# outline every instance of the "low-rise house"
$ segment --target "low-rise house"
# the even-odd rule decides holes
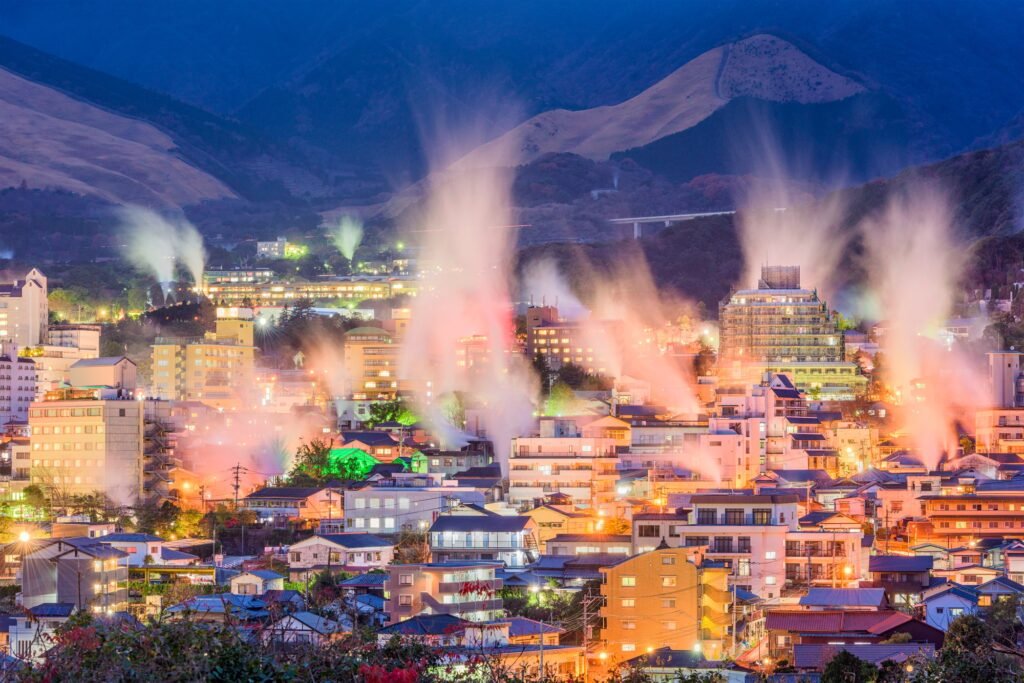
[[[251,570],[230,578],[230,590],[233,595],[254,596],[261,596],[270,590],[284,590],[284,576],[270,570]]]
[[[548,541],[549,553],[557,555],[610,554],[626,555],[631,555],[632,541],[631,535],[597,534],[560,534]]]
[[[923,614],[926,623],[945,632],[954,620],[966,614],[976,614],[978,605],[978,595],[976,590],[953,583],[946,583],[927,590],[918,606],[919,613]]]
[[[971,564],[967,565],[963,565],[944,570],[932,570],[932,576],[963,585],[971,585],[975,586],[983,584],[1003,575],[1003,571],[990,567],[986,567],[976,564]]]
[[[847,645],[880,643],[888,640],[897,634],[908,634],[900,638],[909,638],[911,643],[930,643],[937,648],[941,647],[944,635],[941,630],[901,612],[890,610],[867,611],[863,610],[848,610],[818,611],[780,609],[768,611],[766,621],[769,655],[775,660],[785,659],[792,661],[794,646],[802,644],[820,644]]]
[[[935,656],[936,647],[932,642],[912,643],[884,644],[879,643],[867,644],[845,644],[815,643],[794,645],[794,654],[793,667],[802,672],[822,672],[831,660],[842,651],[848,652],[864,662],[879,666],[888,661],[900,663],[920,657],[931,658]]]
[[[10,654],[24,661],[39,661],[48,650],[55,644],[54,635],[57,628],[68,620],[77,609],[74,603],[42,603],[29,608],[26,614],[16,616],[8,632]]]
[[[975,590],[978,596],[978,602],[979,606],[986,607],[1000,600],[1010,600],[1019,601],[1024,594],[1024,585],[1016,582],[1004,576],[998,576],[990,581],[976,587]]]
[[[341,491],[328,487],[265,487],[244,497],[240,502],[244,508],[254,511],[260,521],[277,526],[282,526],[294,521],[310,522],[325,519],[342,517],[342,504],[343,500]]]
[[[432,557],[437,561],[496,560],[502,562],[509,568],[523,568],[539,555],[536,534],[536,522],[528,516],[505,516],[486,512],[479,514],[447,514],[437,518],[429,530],[429,541]]]
[[[189,619],[200,622],[219,623],[234,622],[247,623],[262,622],[269,618],[270,613],[264,600],[255,596],[229,593],[208,595],[199,595],[167,608],[164,612],[169,619]]]
[[[392,637],[398,636],[404,639],[413,639],[434,647],[453,646],[461,642],[464,629],[473,623],[451,614],[420,614],[397,621],[377,631],[378,642],[381,646],[386,645]]]
[[[590,511],[577,510],[573,505],[556,505],[547,503],[538,506],[525,513],[537,523],[537,536],[541,553],[549,553],[546,547],[547,542],[559,534],[586,534],[595,532],[597,519]]]
[[[139,567],[145,564],[162,561],[162,549],[163,539],[155,535],[142,533],[113,533],[102,536],[99,540],[125,553],[127,566],[132,567]]]
[[[374,534],[362,533],[341,533],[339,534],[317,534],[291,545],[288,550],[289,573],[293,581],[304,581],[311,572],[332,571],[354,571],[358,572],[384,568],[394,560],[394,543]]]
[[[433,563],[390,565],[384,585],[385,608],[390,624],[421,614],[446,614],[473,621],[488,621],[502,616],[503,606],[499,593],[504,584],[496,576],[496,570],[502,566],[497,562],[473,561],[464,562],[450,561]]]
[[[931,574],[933,559],[930,555],[913,556],[891,555],[876,555],[870,557],[868,566],[872,586],[884,588],[890,604],[910,607],[918,602],[924,590],[931,585]]]
[[[799,601],[800,606],[810,610],[880,610],[890,608],[883,588],[845,588],[833,589],[812,587]]]
[[[302,611],[287,615],[266,626],[261,634],[265,643],[276,645],[284,645],[305,644],[322,645],[338,637],[350,629],[345,629],[340,621],[332,620],[306,611]]]

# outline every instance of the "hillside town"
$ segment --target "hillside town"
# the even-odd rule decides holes
[[[378,665],[382,677],[454,670],[475,680],[596,681],[890,681],[975,679],[951,667],[1020,667],[1024,589],[1024,354],[1010,349],[977,354],[978,375],[954,374],[954,357],[978,335],[970,322],[951,319],[938,335],[943,367],[898,389],[879,370],[900,357],[898,329],[883,322],[859,331],[845,324],[793,266],[773,265],[721,302],[717,324],[686,320],[646,329],[634,319],[567,318],[555,304],[530,302],[499,344],[483,335],[424,338],[415,316],[446,313],[422,308],[424,280],[385,277],[389,291],[368,289],[365,308],[329,347],[273,365],[258,339],[263,328],[297,327],[336,313],[318,312],[313,292],[285,294],[291,304],[276,308],[257,272],[214,271],[202,280],[211,328],[196,337],[155,337],[148,358],[101,354],[106,327],[99,323],[49,322],[47,275],[35,268],[0,287],[0,422],[0,486],[5,544],[0,570],[0,638],[5,672],[30,671],[65,658],[70,638],[178,627],[210,629],[271,653],[377,646],[379,652],[421,648]],[[521,418],[507,407],[518,369],[527,368],[540,398]],[[427,375],[411,371],[408,353],[446,355]],[[276,462],[265,436],[285,447]],[[837,666],[858,677],[835,678]]]

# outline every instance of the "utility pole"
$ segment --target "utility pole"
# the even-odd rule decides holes
[[[583,633],[584,673],[584,679],[587,680],[589,673],[589,616],[589,608],[592,601],[601,601],[601,595],[595,595],[593,596],[585,596],[583,600],[583,619],[582,623]]]
[[[240,487],[240,478],[242,467],[239,462],[232,468],[234,473],[233,481],[234,499],[234,505],[237,510]]]

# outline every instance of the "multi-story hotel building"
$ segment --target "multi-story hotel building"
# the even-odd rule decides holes
[[[735,290],[720,306],[720,344],[718,365],[720,378],[726,381],[749,383],[765,371],[785,373],[791,376],[797,386],[811,394],[833,399],[851,399],[867,385],[856,364],[844,361],[843,334],[827,305],[820,300],[816,291],[801,288],[799,266],[765,266],[756,289]]]
[[[385,400],[394,398],[400,388],[398,376],[398,366],[401,346],[393,342],[392,335],[384,329],[375,327],[359,327],[344,333],[344,366],[348,387],[347,396],[357,400]]]
[[[22,279],[0,285],[0,341],[8,340],[20,347],[28,347],[46,343],[48,318],[48,291],[47,278],[37,269],[32,268]]]
[[[614,321],[603,321],[582,325],[576,322],[561,319],[555,306],[532,306],[526,311],[527,355],[531,358],[542,357],[552,371],[568,364],[574,364],[593,374],[608,375],[615,371],[613,359],[608,357],[610,350],[615,347],[620,325]]]
[[[31,432],[31,450],[30,473],[32,482],[52,492],[54,496],[85,494],[101,491],[115,501],[124,502],[135,501],[143,492],[143,403],[135,400],[106,398],[115,391],[107,390],[72,389],[54,393],[64,398],[33,403],[29,411],[29,425]]]
[[[407,276],[378,276],[374,275],[334,276],[319,278],[313,281],[297,280],[266,279],[257,271],[250,277],[240,275],[237,280],[218,271],[218,275],[205,280],[206,295],[213,301],[222,306],[233,306],[278,307],[293,304],[301,299],[317,303],[358,302],[370,299],[388,299],[404,295],[415,295],[418,290],[417,279]]]
[[[251,308],[217,308],[216,331],[196,339],[158,338],[153,345],[152,397],[168,400],[200,401],[215,408],[236,409],[246,404],[247,399],[255,395],[254,358],[254,327]]]
[[[554,493],[569,495],[576,506],[615,515],[615,485],[618,477],[617,470],[616,438],[561,437],[521,437],[513,440],[508,467],[509,486],[508,501],[511,505],[526,509],[534,507],[537,502]]]
[[[28,416],[29,407],[36,395],[36,366],[31,358],[20,357],[17,346],[11,342],[0,342],[0,431],[9,423],[26,423]]]

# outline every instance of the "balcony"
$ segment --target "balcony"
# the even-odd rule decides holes
[[[474,591],[480,593],[495,592],[502,589],[503,583],[501,579],[490,579],[492,580],[473,581],[440,582],[438,585],[438,593],[443,594],[462,594],[468,587],[472,587]]]

